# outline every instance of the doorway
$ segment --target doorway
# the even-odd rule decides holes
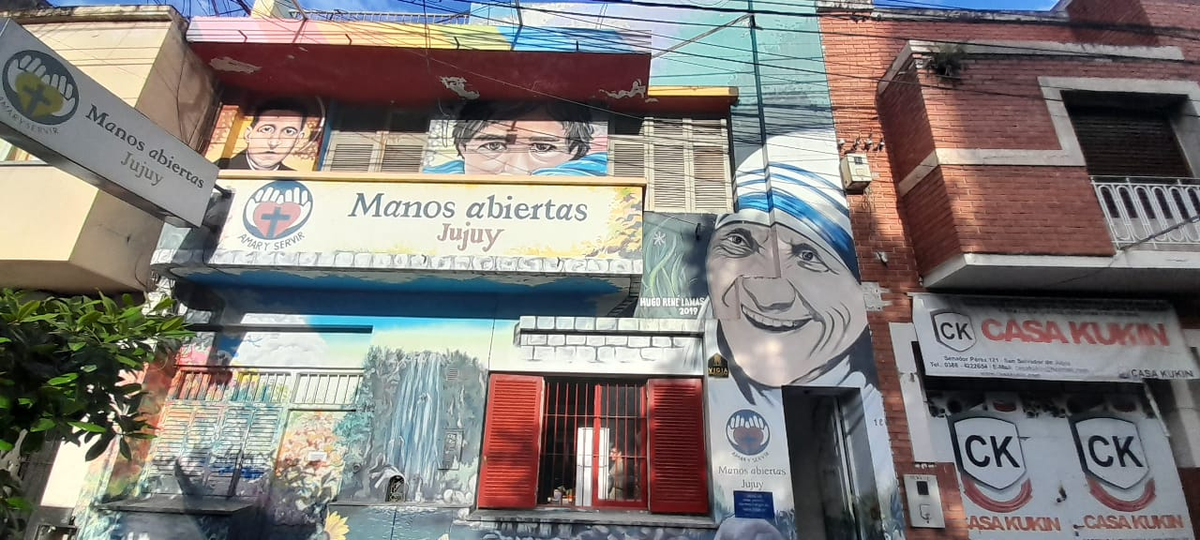
[[[857,391],[785,388],[783,392],[785,416],[796,513],[795,522],[798,540],[865,540],[869,538],[867,523],[872,510],[878,506],[860,399]]]

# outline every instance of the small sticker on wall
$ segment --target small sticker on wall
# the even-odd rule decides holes
[[[323,451],[312,451],[307,454],[307,462],[322,462],[327,461],[328,457],[328,453]]]

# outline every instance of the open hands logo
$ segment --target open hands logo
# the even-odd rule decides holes
[[[10,57],[4,66],[3,83],[5,95],[19,113],[34,122],[45,125],[58,125],[70,119],[76,112],[79,100],[78,89],[74,78],[62,63],[48,54],[34,50],[25,50],[17,53]]]
[[[313,206],[313,199],[310,191],[301,182],[290,180],[279,180],[266,185],[256,190],[245,204],[243,217],[245,227],[250,234],[262,240],[277,240],[282,239],[296,232],[304,225],[311,213]]]
[[[749,409],[742,409],[731,415],[727,421],[726,430],[727,439],[736,451],[746,456],[754,456],[763,452],[768,446],[770,439],[770,427],[764,418],[758,413]]]

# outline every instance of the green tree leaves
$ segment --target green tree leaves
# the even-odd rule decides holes
[[[142,412],[138,410],[146,391],[138,381],[141,372],[152,362],[163,361],[191,334],[180,317],[169,314],[174,301],[167,299],[150,308],[137,302],[130,294],[123,295],[119,302],[102,294],[98,298],[76,297],[29,299],[26,293],[5,289],[0,292],[0,452],[15,451],[26,457],[38,451],[45,444],[67,441],[90,446],[85,456],[91,460],[101,455],[118,438],[122,455],[130,454],[128,439],[145,439],[153,437]],[[21,496],[19,479],[0,469],[0,537],[15,537],[31,507]]]

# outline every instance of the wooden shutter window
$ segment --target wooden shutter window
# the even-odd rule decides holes
[[[709,511],[709,494],[707,476],[707,462],[704,433],[703,390],[701,379],[651,379],[647,385],[649,437],[649,510],[654,513],[705,514]]]
[[[327,144],[327,150],[321,170],[342,171],[419,173],[422,167],[429,123],[429,116],[423,112],[363,107],[347,107],[339,113]]]
[[[621,135],[622,139],[636,140],[645,147],[644,175],[647,180],[646,209],[654,211],[724,213],[732,210],[732,191],[728,150],[728,133],[726,119],[665,118],[646,118],[637,138]],[[612,144],[615,137],[610,140],[614,161],[614,175],[621,164],[632,164],[628,157],[632,152]]]
[[[1171,122],[1170,116],[1166,111],[1150,109],[1126,109],[1114,107],[1069,106],[1069,115],[1085,159],[1088,172],[1094,175],[1167,177],[1188,177],[1192,176]]]
[[[325,169],[333,171],[369,171],[375,154],[375,149],[378,144],[374,133],[338,132],[331,135],[328,153],[325,159]]]
[[[542,377],[502,374],[492,374],[489,387],[479,484],[478,508],[507,509],[531,509],[536,507],[539,465],[541,424],[544,385]]]

